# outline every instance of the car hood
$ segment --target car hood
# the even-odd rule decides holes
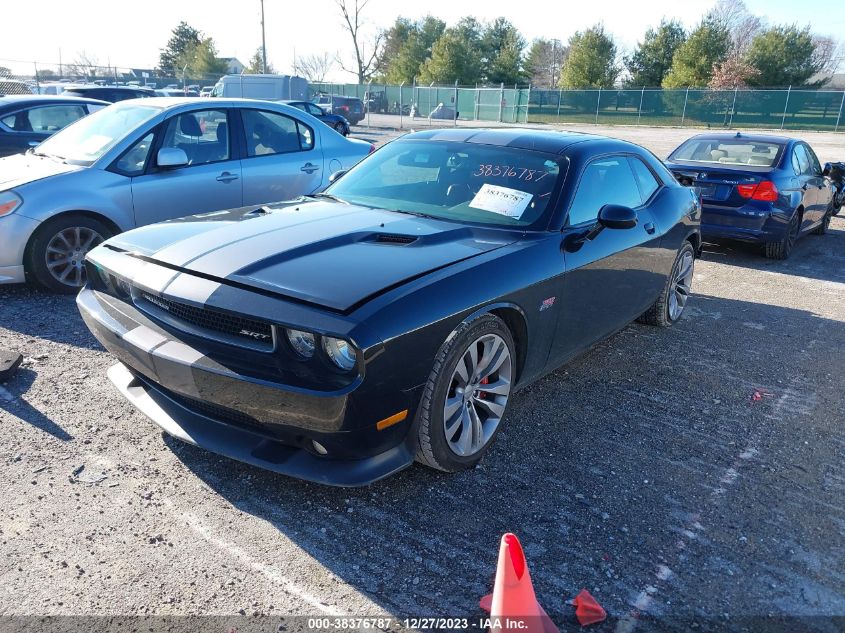
[[[245,285],[344,313],[391,289],[434,271],[507,245],[519,239],[520,232],[475,227],[342,203],[325,201],[295,201],[269,206],[212,213],[140,228],[117,236],[106,242],[108,246],[174,269],[238,285]]]
[[[77,165],[70,165],[49,157],[37,156],[29,154],[19,154],[0,158],[0,191],[8,190],[45,178],[78,170],[84,168]]]

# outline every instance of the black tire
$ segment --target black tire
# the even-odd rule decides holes
[[[49,291],[65,294],[76,294],[85,283],[85,269],[81,264],[87,251],[111,236],[114,232],[108,225],[97,219],[81,214],[66,214],[46,221],[40,225],[32,237],[27,250],[25,265],[26,273],[30,279]],[[64,283],[51,272],[48,262],[52,255],[47,252],[51,242],[64,231],[79,229],[83,235],[95,234],[92,242],[85,248],[75,252],[79,256],[71,262],[71,267],[80,264],[79,273],[72,270],[67,276],[69,283]]]
[[[833,206],[829,207],[824,216],[820,225],[816,227],[813,231],[813,235],[825,235],[828,231],[832,216],[833,216]]]
[[[334,127],[335,131],[336,131],[343,136],[347,136],[348,132],[348,129],[343,123],[337,122]]]
[[[512,387],[515,382],[515,346],[511,332],[501,319],[491,314],[485,314],[459,326],[441,347],[435,359],[432,370],[423,392],[415,423],[418,442],[416,454],[417,461],[432,468],[447,472],[456,472],[471,468],[480,461],[494,442],[499,430],[506,419],[513,393]],[[460,456],[450,448],[446,436],[444,417],[444,405],[458,361],[463,357],[470,345],[480,337],[488,334],[498,335],[507,345],[512,365],[511,391],[497,427],[491,436],[479,450],[470,456]]]
[[[801,217],[797,211],[791,219],[783,238],[779,241],[775,242],[769,242],[764,245],[764,256],[769,259],[784,260],[788,258],[793,250],[800,231]]]
[[[671,295],[675,292],[676,280],[679,271],[679,267],[687,255],[691,255],[694,263],[695,257],[695,250],[691,242],[685,241],[677,253],[675,261],[658,298],[652,306],[642,315],[637,320],[642,323],[660,327],[669,327],[678,321],[683,314],[686,304],[681,307],[681,311],[673,319],[670,313],[670,305]],[[692,272],[690,270],[690,286]]]

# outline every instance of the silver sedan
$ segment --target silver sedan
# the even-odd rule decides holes
[[[289,199],[320,191],[334,172],[347,170],[374,149],[370,143],[342,136],[305,112],[283,104],[243,99],[162,98],[129,100],[116,103],[71,125],[27,153],[0,159],[0,284],[32,280],[51,290],[74,293],[85,281],[84,257],[88,250],[115,233],[167,219]]]

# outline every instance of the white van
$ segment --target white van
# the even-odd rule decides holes
[[[299,77],[287,75],[261,74],[224,75],[214,87],[211,97],[220,97],[247,98],[266,100],[307,100],[308,94],[308,84],[306,79]]]

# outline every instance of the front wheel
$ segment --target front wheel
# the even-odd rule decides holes
[[[515,349],[512,335],[503,321],[494,315],[486,314],[461,325],[441,347],[424,390],[417,416],[418,447],[416,457],[418,461],[433,468],[448,472],[455,472],[473,467],[483,456],[491,445],[506,414],[515,378]]]
[[[68,294],[76,293],[85,284],[86,278],[84,263],[86,253],[112,235],[113,231],[104,223],[94,218],[79,214],[70,214],[57,217],[44,222],[36,231],[29,246],[26,265],[27,273],[39,284],[50,291]]]
[[[834,215],[834,209],[831,205],[826,212],[822,220],[820,225],[813,230],[813,234],[818,235],[825,235],[828,231],[832,216]]]
[[[670,273],[658,298],[655,302],[638,320],[643,323],[663,327],[669,327],[680,319],[685,308],[690,295],[694,272],[695,250],[690,242],[686,241],[678,252]]]

